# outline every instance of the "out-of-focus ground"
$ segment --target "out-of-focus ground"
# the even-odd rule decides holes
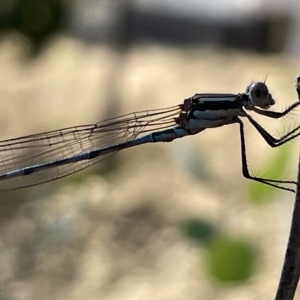
[[[273,194],[273,201],[260,205],[254,205],[247,196],[248,181],[242,177],[238,125],[204,131],[199,135],[165,144],[147,145],[117,153],[117,168],[103,177],[87,171],[56,182],[0,195],[0,299],[208,299],[270,299],[274,297],[282,266],[293,202],[293,194],[279,191]],[[297,100],[293,81],[300,68],[300,62],[280,57],[225,50],[219,51],[208,48],[175,49],[153,45],[132,47],[121,59],[107,47],[86,45],[79,41],[60,37],[37,60],[24,62],[19,56],[19,50],[11,41],[0,44],[0,113],[1,139],[10,138],[70,126],[96,122],[107,118],[108,111],[118,115],[141,110],[159,108],[175,105],[197,92],[212,92],[235,93],[242,92],[250,82],[267,78],[267,83],[277,103],[276,108],[280,110]],[[186,238],[180,229],[180,224],[190,217],[208,220],[231,236],[238,236],[251,242],[259,254],[254,274],[248,282],[239,286],[216,284],[207,274],[204,263],[205,250]],[[264,175],[259,165],[273,153],[253,128],[246,126],[250,169],[256,174]],[[298,142],[286,146],[290,149],[291,170],[285,177],[294,179],[296,175]],[[272,132],[282,132],[269,121],[263,124]],[[106,103],[110,93],[118,96],[115,103]],[[117,83],[110,89],[109,76]],[[287,123],[276,121],[280,126]]]

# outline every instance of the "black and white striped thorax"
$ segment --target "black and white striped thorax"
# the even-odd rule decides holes
[[[268,90],[267,86],[261,82],[256,82],[248,86],[245,93],[235,94],[196,94],[193,96],[184,100],[184,102],[181,106],[182,111],[176,121],[179,126],[183,127],[193,133],[195,133],[204,128],[212,128],[230,124],[236,121],[237,118],[244,115],[244,109],[248,110],[252,110],[256,107],[266,109],[275,104],[275,102]]]

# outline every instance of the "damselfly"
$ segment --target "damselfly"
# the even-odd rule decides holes
[[[272,147],[277,147],[295,138],[300,135],[300,125],[279,138],[275,138],[259,125],[246,111],[252,111],[263,116],[276,119],[284,116],[298,106],[300,102],[296,102],[282,112],[268,110],[275,102],[265,83],[257,82],[248,86],[245,93],[233,94],[196,94],[189,98],[185,99],[183,103],[169,108],[143,111],[125,115],[90,125],[77,126],[3,141],[0,142],[0,190],[12,189],[36,185],[61,178],[86,168],[96,163],[110,155],[124,149],[143,144],[161,142],[170,142],[175,139],[199,133],[205,129],[218,127],[235,123],[239,125],[241,143],[242,173],[246,178],[281,189],[295,192],[287,185],[297,185],[296,181],[279,180],[256,177],[252,176],[248,170],[245,147],[244,126],[241,118],[247,118],[268,144]]]

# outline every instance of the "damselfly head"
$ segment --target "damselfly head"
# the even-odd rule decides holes
[[[264,109],[268,109],[271,106],[275,104],[275,100],[272,97],[272,96],[269,92],[266,84],[262,82],[257,82],[253,83],[247,87],[246,91],[253,106],[257,106]]]

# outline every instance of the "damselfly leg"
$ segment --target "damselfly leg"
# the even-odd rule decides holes
[[[291,188],[280,186],[280,184],[288,184],[297,185],[297,181],[281,180],[269,179],[258,177],[252,176],[249,171],[248,168],[246,154],[245,137],[244,130],[244,126],[243,122],[239,119],[237,119],[237,123],[239,124],[240,128],[241,149],[242,163],[242,172],[244,177],[248,179],[252,180],[271,186],[275,187],[279,189],[295,192],[295,190]],[[282,138],[280,139],[276,139],[267,132],[256,122],[252,119],[252,123],[261,135],[267,142],[271,147],[277,147],[295,138],[300,135],[299,133],[287,139]],[[295,131],[299,129],[299,127],[292,130]],[[287,135],[291,135],[290,131]],[[273,141],[281,141],[278,143]]]
[[[267,179],[265,178],[255,177],[251,175],[248,169],[246,156],[246,152],[244,132],[244,126],[242,121],[238,118],[237,123],[239,123],[240,129],[241,146],[242,162],[242,170],[244,177],[253,180],[284,190],[295,192],[295,190],[284,186],[280,186],[280,184],[289,184],[298,185],[297,181],[283,180]],[[242,117],[246,117],[255,128],[260,134],[267,143],[273,148],[278,147],[294,139],[300,135],[300,126],[298,126],[293,129],[279,138],[275,138],[270,134],[256,121],[248,114],[244,110],[244,114],[239,115]],[[299,106],[300,102],[296,102],[282,112],[262,110],[256,107],[252,109],[255,113],[271,118],[276,119],[282,118]]]

